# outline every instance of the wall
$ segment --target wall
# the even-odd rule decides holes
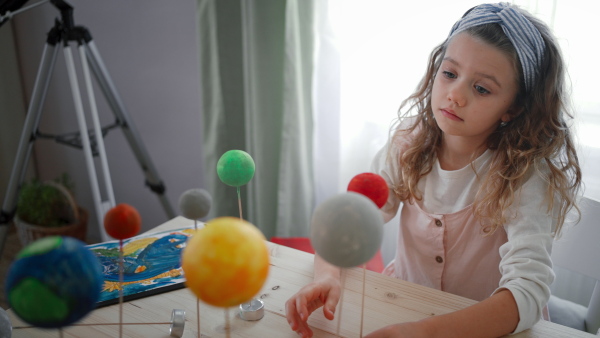
[[[140,133],[142,142],[167,189],[166,195],[176,213],[178,198],[186,189],[205,186],[201,146],[201,123],[196,14],[196,0],[164,1],[152,0],[134,1],[104,0],[100,1],[68,1],[74,8],[74,23],[88,28],[132,120]],[[143,172],[121,130],[116,128],[104,138],[117,203],[129,203],[138,209],[142,217],[144,231],[169,220],[156,195],[146,188]],[[76,198],[81,205],[90,211],[89,242],[96,242],[100,238],[83,151],[43,139],[35,142],[36,171],[41,179],[51,179],[66,171],[74,180]],[[47,34],[59,12],[53,5],[44,4],[15,17],[12,22],[20,65],[25,101],[29,101]],[[58,47],[59,51],[40,122],[40,130],[46,133],[64,133],[78,130],[73,101],[68,81],[62,47]],[[95,92],[101,123],[105,125],[114,122],[114,115],[97,87]],[[80,75],[80,85],[85,107],[87,94]],[[72,46],[80,74],[77,46]],[[9,163],[2,161],[2,171],[9,170]],[[91,118],[87,115],[88,126],[91,127]],[[101,169],[96,165],[98,176]]]
[[[19,74],[18,64],[12,27],[9,22],[0,27],[0,142],[0,207],[4,204],[6,192],[8,185],[11,165],[16,154],[20,133],[20,129],[23,124],[25,115],[25,106],[22,94],[22,87]],[[2,253],[6,236],[9,230],[8,226],[0,226],[0,253]],[[8,201],[9,204],[16,203],[16,196],[12,196],[12,201]],[[27,174],[32,175],[31,169]]]
[[[14,48],[13,30],[10,24],[5,24],[0,29],[0,66],[0,156],[0,163],[2,163],[2,169],[0,172],[0,198],[4,201],[5,192],[7,187],[10,173],[10,164],[15,155],[20,133],[14,126],[19,126],[23,124],[25,108],[21,95],[21,83],[18,71],[18,63],[16,54]]]

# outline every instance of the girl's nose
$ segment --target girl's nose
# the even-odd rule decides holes
[[[450,101],[454,103],[459,107],[463,107],[465,106],[467,101],[466,99],[466,95],[461,85],[459,84],[455,84],[449,88],[447,98]]]

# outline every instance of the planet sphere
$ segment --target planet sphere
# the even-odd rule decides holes
[[[379,208],[383,207],[387,201],[389,196],[389,189],[385,180],[381,176],[374,173],[367,173],[369,172],[356,175],[349,183],[347,190],[359,193],[364,195],[371,199],[377,206]]]
[[[330,198],[318,206],[313,214],[310,233],[311,241],[316,253],[329,263],[339,267],[346,268],[358,266],[368,262],[377,252],[380,248],[383,237],[383,217],[375,204],[364,195],[353,192],[346,192]]]
[[[268,275],[269,267],[269,253],[264,235],[253,225],[241,219],[232,217],[220,217],[207,222],[204,228],[197,230],[187,244],[182,255],[182,266],[186,280],[187,287],[201,300],[211,305],[219,307],[231,307],[250,301],[261,289]]]
[[[130,238],[138,234],[141,229],[141,217],[138,211],[133,206],[123,203],[121,203],[112,208],[105,214],[104,221],[104,227],[108,235],[116,239],[122,240],[125,239]]]
[[[10,307],[22,320],[34,326],[48,328],[58,328],[67,326],[81,319],[94,309],[99,298],[103,282],[101,266],[94,254],[86,248],[84,243],[71,237],[52,236],[43,238],[34,242],[22,249],[8,271],[6,282],[6,294]]]
[[[223,154],[217,163],[217,173],[220,180],[227,185],[235,187],[239,187],[248,183],[253,178],[255,171],[255,163],[251,156],[247,153],[241,150],[229,150]]]
[[[186,191],[180,196],[179,203],[179,207],[181,212],[183,216],[189,219],[196,220],[206,217],[210,210],[212,202],[212,199],[210,195],[206,190],[197,188],[198,189],[190,189]]]

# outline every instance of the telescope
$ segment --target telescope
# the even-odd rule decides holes
[[[103,241],[110,240],[102,226],[104,215],[108,210],[116,205],[103,138],[110,129],[120,128],[129,144],[145,176],[145,184],[152,192],[156,193],[168,217],[173,218],[175,214],[170,203],[164,194],[166,189],[155,168],[136,128],[112,80],[88,29],[74,24],[73,7],[64,0],[43,0],[26,7],[22,7],[28,0],[0,0],[0,26],[15,15],[45,3],[49,2],[60,11],[60,18],[56,18],[53,26],[48,33],[30,100],[14,163],[12,169],[4,202],[0,211],[0,254],[3,250],[7,226],[16,213],[16,196],[23,180],[34,141],[39,138],[49,138],[59,143],[83,150],[92,192],[100,234]],[[79,128],[78,132],[59,135],[52,135],[41,133],[38,128],[43,106],[60,47],[62,48]],[[116,118],[112,125],[101,127],[99,121],[94,91],[92,85],[92,74]],[[93,127],[88,130],[83,103],[79,86],[79,77],[76,70],[71,44],[76,45],[83,74],[85,89],[88,95],[88,115],[91,115]],[[106,200],[102,199],[93,157],[100,157],[100,168],[103,178]]]

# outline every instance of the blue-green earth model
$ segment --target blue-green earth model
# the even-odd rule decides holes
[[[81,319],[94,309],[99,298],[103,282],[101,265],[95,255],[79,240],[69,237],[50,236],[40,239],[27,246],[18,253],[17,258],[10,268],[6,280],[6,295],[10,306],[17,315],[24,321],[34,326],[48,328],[57,328],[69,325]]]

